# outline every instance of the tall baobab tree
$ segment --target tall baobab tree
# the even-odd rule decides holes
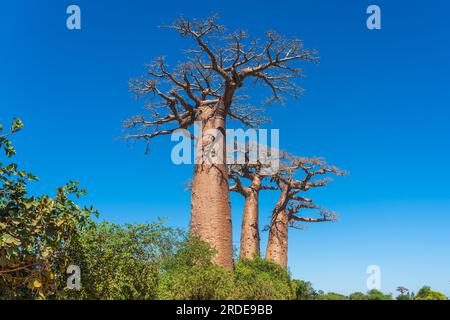
[[[399,295],[404,295],[410,290],[408,289],[407,288],[403,286],[398,286],[396,290],[401,294]]]
[[[273,262],[285,268],[287,267],[288,233],[288,227],[301,228],[301,222],[315,223],[333,221],[338,217],[335,213],[326,210],[313,203],[312,199],[303,196],[300,194],[314,188],[326,186],[330,179],[326,176],[330,174],[341,175],[345,174],[345,172],[333,166],[327,165],[324,160],[317,158],[306,158],[293,156],[284,152],[282,156],[283,162],[280,167],[279,173],[272,178],[276,183],[280,191],[280,195],[272,213],[272,217],[269,227],[269,237],[265,259]],[[316,209],[319,213],[319,217],[315,217],[303,216],[299,214],[304,209]],[[295,178],[297,171],[303,172],[303,177],[300,179]],[[317,179],[318,175],[323,178]]]
[[[261,190],[276,190],[276,187],[266,182],[269,177],[263,163],[259,161],[252,162],[249,156],[251,146],[247,146],[242,147],[234,146],[238,153],[244,153],[244,161],[241,163],[231,164],[229,167],[229,174],[230,180],[234,182],[230,187],[230,191],[236,192],[242,195],[245,199],[241,229],[240,250],[240,260],[250,260],[260,256],[259,212],[259,194]],[[242,180],[249,180],[249,185],[245,186]]]
[[[145,76],[130,81],[130,89],[139,96],[151,96],[146,106],[150,113],[149,117],[137,116],[125,122],[125,127],[136,130],[129,134],[126,138],[149,140],[155,137],[170,134],[179,129],[186,129],[196,122],[201,125],[202,132],[196,141],[196,160],[192,185],[190,230],[212,245],[217,252],[214,262],[228,269],[232,269],[232,236],[228,176],[225,152],[225,134],[227,117],[239,121],[248,127],[258,123],[260,118],[255,115],[256,109],[245,105],[237,98],[237,91],[247,85],[249,79],[268,88],[270,92],[269,102],[281,102],[286,95],[297,96],[301,91],[297,81],[302,74],[302,67],[305,62],[316,62],[316,51],[304,49],[302,41],[297,38],[289,39],[274,32],[267,32],[261,41],[249,39],[245,31],[228,32],[218,23],[216,17],[211,17],[204,20],[186,20],[182,18],[167,27],[177,31],[181,37],[190,39],[194,46],[186,51],[186,61],[173,67],[169,67],[164,58],[157,58],[153,63],[149,64]]]

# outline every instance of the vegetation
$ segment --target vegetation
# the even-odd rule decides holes
[[[69,252],[72,263],[79,266],[81,270],[82,288],[79,292],[67,291],[67,297],[82,299],[155,299],[158,295],[159,274],[162,260],[174,252],[179,236],[178,231],[163,226],[162,221],[156,223],[131,225],[132,224],[117,225],[106,222],[96,224],[85,230],[82,236],[72,243]]]
[[[150,299],[201,300],[231,299],[256,300],[393,300],[392,295],[383,293],[377,290],[371,290],[366,293],[356,292],[346,296],[339,293],[316,291],[309,282],[292,279],[288,272],[276,264],[256,258],[238,262],[232,272],[214,264],[212,260],[214,253],[209,244],[194,236],[188,236],[181,231],[165,227],[162,221],[151,224],[129,225],[116,225],[104,222],[96,224],[85,230],[78,242],[73,242],[74,250],[70,258],[81,266],[82,274],[82,287],[80,291],[67,290],[58,298],[67,299]],[[444,295],[424,286],[414,299],[445,299]]]
[[[67,290],[62,298],[79,299],[192,299],[201,300],[224,299],[288,299],[292,296],[290,278],[288,273],[277,265],[259,260],[239,262],[232,273],[211,262],[214,252],[209,245],[195,236],[189,237],[179,231],[164,227],[161,222],[145,225],[115,225],[103,222],[92,226],[74,245],[72,260],[80,265],[82,272],[82,287],[81,291]]]
[[[66,249],[72,242],[77,240],[80,233],[91,224],[90,216],[96,213],[93,208],[82,208],[73,201],[86,193],[83,189],[79,189],[76,182],[70,182],[64,186],[57,189],[55,196],[42,195],[38,197],[29,194],[27,190],[28,182],[38,180],[35,176],[19,169],[17,164],[11,161],[16,152],[10,140],[11,136],[22,129],[23,123],[15,118],[8,132],[4,132],[0,125],[0,148],[6,159],[0,163],[0,298],[45,298],[49,296],[57,295],[61,288],[57,283],[61,281],[70,260]]]
[[[432,290],[431,287],[427,286],[424,286],[419,290],[417,294],[414,298],[416,300],[447,300],[447,297],[443,294],[439,292],[435,291]]]

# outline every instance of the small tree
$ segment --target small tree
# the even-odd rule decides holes
[[[124,123],[127,128],[136,130],[134,134],[129,134],[127,138],[149,141],[155,137],[170,134],[179,129],[185,129],[197,122],[201,125],[201,133],[196,142],[197,153],[192,185],[190,230],[212,245],[217,253],[214,258],[215,262],[230,270],[233,266],[232,255],[232,235],[227,167],[225,152],[225,134],[227,118],[241,122],[245,127],[260,124],[261,118],[256,115],[258,110],[243,103],[237,96],[239,90],[247,85],[251,79],[269,89],[271,93],[268,102],[282,101],[286,95],[296,96],[302,91],[296,81],[303,73],[302,62],[313,62],[317,60],[316,52],[304,49],[302,41],[297,38],[288,39],[274,32],[266,32],[264,41],[251,40],[244,31],[227,33],[222,25],[217,24],[216,16],[201,21],[180,19],[168,27],[179,32],[181,37],[191,39],[195,46],[187,51],[186,62],[170,68],[164,58],[159,58],[149,65],[145,76],[131,81],[130,86],[135,94],[153,97],[146,107],[150,112],[150,119],[140,116],[134,117]]]
[[[415,296],[414,300],[447,300],[447,297],[442,293],[437,291],[433,291],[430,286],[423,286],[417,293]]]
[[[297,300],[313,300],[317,297],[318,293],[313,287],[311,283],[307,281],[299,280],[292,280],[291,283],[293,289],[294,295],[294,299]]]
[[[83,189],[79,189],[76,182],[71,182],[64,186],[57,189],[56,196],[52,197],[45,195],[37,197],[28,194],[27,188],[28,182],[38,180],[34,175],[18,169],[18,165],[13,162],[5,163],[0,163],[0,298],[45,298],[51,296],[57,296],[65,285],[66,269],[71,262],[67,249],[71,242],[77,238],[82,230],[90,225],[90,216],[97,213],[93,208],[82,208],[73,201],[86,193]],[[4,133],[0,124],[0,148],[6,157],[6,162],[17,153],[10,140],[10,136],[22,129],[23,125],[20,120],[15,119],[9,133]]]

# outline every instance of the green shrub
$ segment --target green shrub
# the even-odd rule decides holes
[[[233,274],[216,265],[211,262],[214,252],[208,244],[195,237],[192,237],[179,244],[178,251],[164,262],[162,266],[158,297],[160,299],[169,299],[178,300],[182,299],[193,300],[205,300],[228,299],[232,296],[234,288],[234,283]]]
[[[348,298],[344,295],[332,292],[328,292],[330,293],[319,294],[316,298],[316,300],[345,300]]]
[[[360,292],[355,292],[351,294],[350,294],[348,298],[350,299],[348,300],[368,300],[368,298],[364,293]]]
[[[384,294],[380,291],[375,289],[371,289],[367,294],[367,300],[393,300],[393,298],[391,294]]]
[[[234,299],[252,300],[268,300],[291,299],[295,296],[291,287],[290,278],[289,274],[283,269],[276,264],[259,259],[252,260],[247,260],[238,262],[235,267],[235,275],[236,289]]]
[[[314,300],[317,296],[318,294],[310,282],[301,280],[292,280],[291,282],[291,286],[293,293],[293,299],[296,300]]]
[[[419,290],[414,299],[417,300],[447,300],[447,297],[442,293],[435,291],[432,290],[431,287],[427,286],[424,286]]]
[[[179,240],[180,235],[178,231],[165,227],[160,221],[152,224],[122,225],[113,224],[106,222],[100,223],[86,231],[83,235],[71,248],[71,255],[72,263],[80,266],[82,287],[81,291],[67,290],[65,298],[88,299],[157,299],[159,280],[159,272],[162,260],[171,255],[174,251]]]

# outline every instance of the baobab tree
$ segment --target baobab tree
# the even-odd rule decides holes
[[[201,125],[202,132],[196,141],[196,158],[192,185],[190,230],[212,245],[217,252],[214,262],[228,269],[232,269],[232,236],[228,176],[225,152],[225,134],[227,118],[231,118],[247,126],[258,124],[261,118],[256,115],[257,109],[245,105],[238,97],[238,90],[248,85],[248,80],[253,79],[256,84],[268,88],[270,92],[269,102],[282,102],[286,96],[297,96],[302,90],[295,79],[301,79],[303,63],[317,61],[316,51],[304,49],[302,41],[297,38],[287,38],[274,32],[267,32],[262,40],[250,39],[245,31],[228,32],[217,22],[217,17],[211,17],[204,20],[187,20],[181,18],[167,27],[176,30],[182,38],[189,38],[195,46],[186,51],[186,61],[170,68],[162,56],[149,65],[145,75],[130,82],[131,91],[140,96],[151,97],[145,105],[150,114],[146,116],[136,116],[125,122],[126,127],[134,130],[126,137],[132,139],[142,139],[148,142],[158,136],[168,135],[179,129],[186,129],[196,122]]]
[[[337,217],[336,213],[324,209],[314,203],[312,199],[304,197],[302,194],[312,188],[323,187],[327,185],[330,180],[328,174],[343,175],[346,173],[336,167],[328,165],[323,159],[315,158],[307,158],[294,156],[284,152],[281,157],[283,161],[280,167],[279,173],[271,177],[276,183],[280,191],[280,195],[276,204],[273,210],[269,228],[269,237],[265,259],[273,262],[285,268],[287,267],[288,233],[288,227],[298,228],[302,228],[302,223],[313,223],[335,221]],[[313,217],[300,215],[304,209],[314,209],[318,211],[320,217]],[[298,171],[302,172],[302,178],[295,178]]]
[[[235,146],[235,150],[239,153],[244,153],[243,162],[229,165],[229,175],[230,179],[233,183],[230,187],[230,191],[236,192],[242,195],[245,199],[241,228],[240,251],[240,260],[250,260],[260,256],[259,210],[259,194],[261,190],[276,190],[277,188],[269,183],[268,178],[271,177],[267,174],[268,170],[264,170],[267,165],[259,161],[253,161],[249,155],[253,151],[249,149],[257,146],[249,144],[245,146]],[[244,179],[250,181],[247,187],[243,182]]]

